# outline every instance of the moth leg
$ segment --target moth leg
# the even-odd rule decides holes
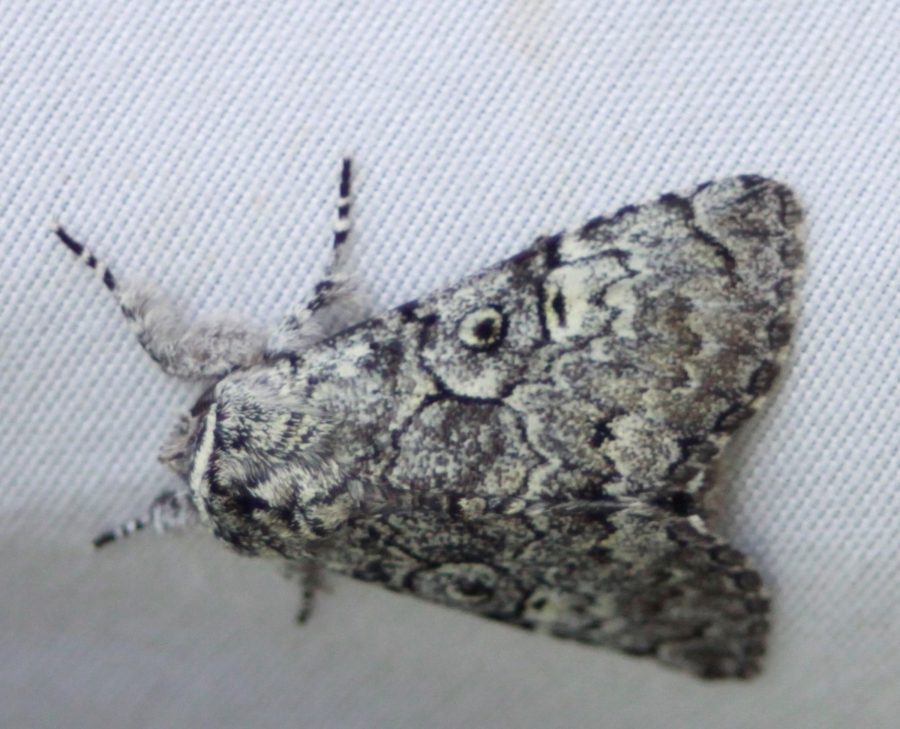
[[[71,237],[63,228],[59,227],[54,231],[62,243],[96,273],[113,296],[145,352],[168,374],[184,379],[218,378],[237,368],[244,367],[260,360],[265,336],[248,325],[224,321],[191,324],[168,302],[153,296],[148,292],[135,287],[120,286],[109,268],[85,246]]]
[[[300,351],[308,344],[350,323],[353,313],[353,306],[347,306],[351,316],[340,316],[340,309],[353,298],[353,279],[347,272],[349,255],[347,243],[351,227],[351,158],[343,158],[337,203],[337,212],[333,232],[332,256],[323,278],[314,287],[312,297],[299,305],[284,319],[269,339],[266,349],[267,356],[276,356],[280,354]]]
[[[126,538],[139,531],[151,527],[160,533],[176,530],[182,530],[197,522],[197,512],[189,493],[167,490],[162,492],[152,501],[146,519],[134,518],[120,525],[113,529],[102,533],[93,539],[93,543],[96,548],[100,548],[112,542]]]
[[[318,564],[310,560],[286,561],[283,566],[283,574],[287,579],[298,582],[300,587],[300,603],[295,616],[296,622],[301,625],[305,623],[312,614],[315,604],[315,596],[317,591],[322,585],[322,571]]]

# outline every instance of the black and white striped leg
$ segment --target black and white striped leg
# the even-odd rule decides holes
[[[329,310],[336,304],[344,301],[352,295],[351,277],[347,274],[348,248],[347,243],[352,225],[350,216],[352,203],[351,188],[352,167],[350,158],[343,158],[342,163],[333,236],[332,257],[323,279],[316,284],[311,298],[294,309],[273,334],[267,347],[267,353],[271,356],[301,351],[304,346],[328,333],[323,327],[320,314]]]
[[[189,493],[168,490],[159,494],[151,504],[146,519],[135,518],[101,534],[94,538],[93,543],[96,548],[102,547],[112,542],[126,538],[149,527],[160,533],[184,529],[197,522],[197,512]]]
[[[300,587],[300,604],[294,619],[299,624],[304,624],[310,617],[314,609],[316,592],[322,585],[321,568],[311,560],[284,562],[283,573],[287,579],[298,582]]]
[[[140,289],[120,286],[107,266],[82,244],[74,239],[62,228],[58,227],[55,232],[60,241],[77,257],[98,274],[103,283],[113,296],[143,349],[166,373],[184,379],[199,379],[220,377],[237,368],[251,364],[261,358],[265,339],[262,333],[248,326],[226,322],[216,322],[189,324],[171,304]]]

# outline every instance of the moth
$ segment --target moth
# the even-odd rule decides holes
[[[352,287],[347,271],[351,169],[348,158],[342,166],[332,262],[314,291],[270,335],[226,322],[188,324],[172,307],[133,287],[120,286],[108,267],[60,227],[57,237],[98,275],[116,300],[144,350],[168,374],[202,383],[202,393],[165,442],[160,457],[184,482],[180,490],[161,493],[147,515],[97,537],[98,546],[151,525],[163,531],[200,523],[241,554],[284,559],[304,580],[305,616],[320,567],[516,626],[656,659],[705,678],[750,677],[761,669],[770,599],[748,558],[710,527],[716,467],[728,438],[758,408],[780,368],[795,318],[794,299],[802,256],[802,213],[790,189],[758,175],[724,179],[590,220],[575,231],[540,237],[521,253],[444,290],[359,322],[341,321]]]

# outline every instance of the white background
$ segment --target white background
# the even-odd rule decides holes
[[[647,1],[313,2],[28,2],[0,0],[0,551],[0,725],[7,727],[506,727],[889,727],[900,713],[900,488],[900,225],[900,5],[896,2],[736,0]],[[193,315],[229,311],[271,325],[313,285],[326,260],[339,157],[349,151],[357,162],[354,265],[377,308],[400,304],[522,249],[536,236],[669,190],[743,171],[775,176],[794,187],[808,212],[809,240],[803,307],[791,360],[773,403],[739,436],[723,474],[727,511],[723,527],[755,560],[774,592],[774,627],[764,674],[750,683],[702,683],[649,662],[535,636],[335,577],[307,628],[293,627],[294,591],[269,565],[235,557],[202,535],[165,539],[149,536],[94,554],[89,540],[99,529],[133,515],[174,478],[154,460],[158,443],[196,391],[164,378],[142,353],[102,286],[55,241],[49,227],[58,220],[105,257],[119,277],[156,282]]]

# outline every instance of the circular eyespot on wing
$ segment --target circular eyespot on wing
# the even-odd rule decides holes
[[[500,346],[506,336],[508,328],[508,319],[501,309],[495,305],[489,305],[476,308],[465,314],[458,324],[457,334],[463,346],[469,349],[485,352],[494,350]]]

